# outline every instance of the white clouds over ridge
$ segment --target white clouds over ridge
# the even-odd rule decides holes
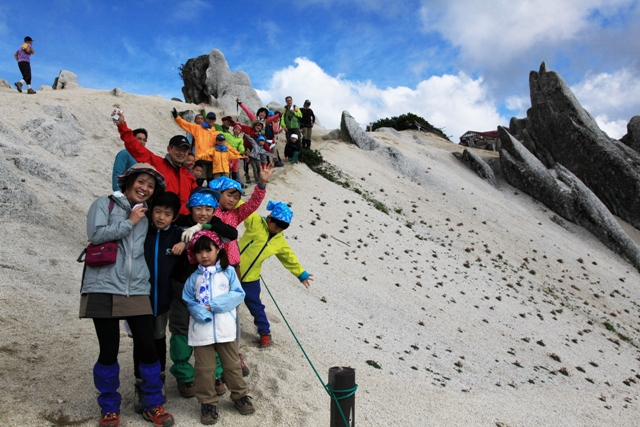
[[[396,116],[410,112],[426,118],[434,127],[444,128],[444,132],[455,142],[467,130],[489,130],[508,123],[497,111],[494,103],[481,79],[473,79],[464,73],[453,75],[434,76],[420,82],[415,89],[401,86],[394,88],[379,88],[370,82],[349,81],[342,76],[331,77],[315,63],[305,58],[296,58],[295,65],[276,72],[272,78],[267,89],[258,93],[265,103],[275,100],[284,104],[284,96],[292,95],[295,105],[301,105],[306,98],[311,100],[313,109],[321,124],[328,128],[338,128],[342,111],[347,110],[360,124],[367,124],[381,118]]]
[[[585,30],[599,30],[601,23],[595,18],[606,19],[620,13],[621,9],[634,4],[634,0],[530,0],[526,1],[496,0],[479,2],[474,0],[445,1],[423,0],[420,12],[425,30],[438,32],[455,46],[460,48],[463,58],[489,66],[508,62],[537,45],[553,46],[576,38]]]

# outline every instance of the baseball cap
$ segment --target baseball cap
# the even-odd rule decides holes
[[[169,143],[169,146],[173,146],[178,147],[185,146],[185,145],[190,147],[191,145],[184,135],[174,135],[176,136],[172,137]]]
[[[216,119],[217,117],[215,113],[213,112],[209,112],[208,114],[207,112],[206,119]]]

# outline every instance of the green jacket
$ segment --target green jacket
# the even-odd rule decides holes
[[[300,264],[296,256],[288,244],[282,232],[272,236],[270,235],[265,218],[261,217],[257,213],[253,213],[244,221],[245,231],[239,242],[241,257],[240,269],[241,273],[241,282],[251,282],[259,279],[263,262],[272,255],[276,255],[284,267],[287,269],[302,282],[310,276]]]
[[[280,122],[281,126],[285,126],[288,129],[296,129],[300,128],[299,118],[302,118],[302,111],[298,108],[294,111],[292,111],[285,106],[281,111],[281,118]]]
[[[225,137],[227,142],[235,149],[241,154],[244,154],[245,150],[245,147],[243,142],[244,140],[242,136],[237,136],[231,133],[226,132],[222,132]]]

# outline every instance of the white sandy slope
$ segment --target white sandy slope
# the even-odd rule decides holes
[[[325,383],[330,366],[350,366],[356,369],[356,424],[363,426],[540,426],[638,425],[638,351],[639,273],[583,229],[565,221],[551,221],[555,213],[501,181],[497,190],[484,182],[450,155],[461,147],[425,134],[406,132],[399,137],[387,133],[373,134],[378,141],[395,146],[424,171],[413,182],[394,171],[376,154],[339,141],[320,141],[323,130],[317,128],[312,146],[351,180],[349,188],[330,182],[301,164],[279,168],[268,186],[267,199],[290,201],[295,218],[286,236],[304,266],[316,279],[308,291],[273,258],[265,264],[262,276]],[[99,413],[91,371],[97,356],[97,342],[91,321],[77,319],[81,266],[74,261],[86,241],[85,213],[96,196],[109,194],[112,159],[122,145],[108,115],[114,102],[120,102],[130,127],[144,126],[150,131],[149,148],[163,154],[169,137],[182,131],[172,122],[168,111],[192,106],[147,96],[114,97],[107,92],[79,88],[27,96],[1,89],[0,122],[24,140],[21,156],[36,156],[54,170],[64,171],[59,179],[43,179],[16,170],[15,142],[0,138],[4,158],[37,198],[41,224],[22,215],[1,218],[0,230],[0,424],[5,426],[96,425]],[[260,351],[250,315],[243,309],[242,349],[252,370],[247,382],[258,412],[245,418],[235,412],[227,394],[220,401],[221,425],[272,426],[321,426],[329,424],[329,399],[267,294],[262,293],[272,325],[274,346]],[[22,127],[29,119],[46,116],[43,107],[58,104],[70,111],[86,134],[76,156],[64,158],[39,146]],[[120,352],[123,426],[149,426],[132,410],[133,382],[130,339],[122,335]],[[174,380],[168,377],[166,406],[180,426],[200,426],[196,401],[179,398]],[[390,214],[374,209],[354,188],[385,204]]]

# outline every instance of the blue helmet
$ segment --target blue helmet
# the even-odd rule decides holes
[[[271,212],[269,217],[279,220],[288,224],[290,224],[292,219],[293,213],[289,207],[284,202],[272,201],[270,200],[267,205],[266,209]]]
[[[240,183],[234,180],[224,176],[223,176],[214,180],[209,183],[209,187],[213,190],[220,193],[229,189],[233,189],[238,190],[242,195],[242,187]]]
[[[187,208],[191,208],[197,206],[209,206],[214,208],[218,208],[218,203],[220,196],[219,192],[209,189],[205,188],[201,188],[192,193],[186,205]]]

